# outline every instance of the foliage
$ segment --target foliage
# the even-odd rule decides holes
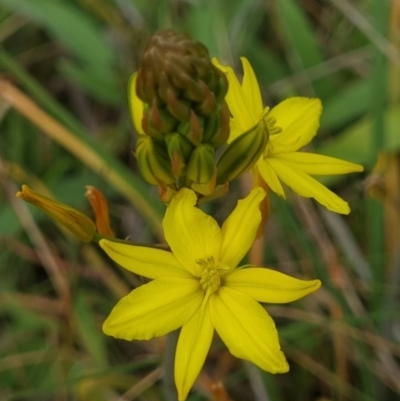
[[[58,200],[89,214],[89,204],[84,196],[85,185],[94,185],[107,195],[117,236],[144,243],[162,242],[161,217],[164,210],[156,192],[142,181],[132,152],[136,138],[129,116],[126,89],[146,39],[157,29],[173,27],[206,44],[211,55],[241,71],[239,56],[248,57],[261,84],[265,104],[272,106],[290,96],[297,95],[321,98],[324,109],[314,151],[365,165],[368,174],[323,181],[349,202],[353,213],[344,217],[327,212],[311,201],[291,195],[289,203],[274,197],[265,243],[253,251],[262,263],[292,275],[321,279],[324,288],[308,298],[289,305],[267,307],[275,321],[292,370],[287,374],[273,377],[229,356],[220,342],[215,340],[208,361],[189,400],[223,400],[223,389],[211,385],[222,380],[231,400],[400,400],[400,339],[399,335],[400,261],[400,120],[400,8],[398,2],[386,0],[300,0],[267,1],[255,0],[201,0],[189,2],[181,0],[0,0],[0,275],[0,399],[5,400],[160,400],[167,399],[168,389],[161,385],[164,338],[147,342],[125,342],[106,337],[100,327],[117,300],[141,283],[140,279],[121,270],[93,244],[80,244],[38,211],[20,202],[14,195],[23,183],[48,196],[56,195]],[[227,200],[208,205],[221,222],[229,213]],[[242,193],[249,183],[247,176],[230,192]]]

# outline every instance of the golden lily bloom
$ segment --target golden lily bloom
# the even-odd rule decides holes
[[[215,220],[196,207],[197,198],[194,191],[184,188],[177,193],[168,206],[163,222],[165,237],[172,252],[151,248],[118,243],[103,239],[98,243],[110,257],[125,269],[154,280],[139,287],[120,300],[104,323],[103,330],[107,335],[128,340],[148,340],[181,328],[175,358],[175,379],[179,400],[185,400],[204,363],[215,329],[233,355],[252,362],[264,370],[274,373],[285,373],[290,368],[280,348],[278,335],[274,322],[259,302],[284,303],[296,300],[320,288],[320,280],[303,281],[270,269],[259,267],[236,267],[251,247],[261,220],[259,206],[265,196],[263,188],[256,188],[243,200],[239,201],[238,205],[220,228]]]
[[[271,189],[284,199],[286,194],[280,182],[284,183],[301,196],[315,199],[329,210],[347,215],[350,211],[349,204],[309,175],[334,175],[363,171],[363,166],[327,156],[297,151],[308,144],[316,134],[322,109],[321,101],[315,98],[293,97],[283,101],[270,110],[269,107],[264,108],[258,83],[252,67],[246,58],[241,58],[244,72],[242,84],[238,81],[232,68],[221,65],[216,59],[212,60],[216,66],[226,73],[229,84],[226,100],[232,115],[231,124],[230,141],[257,125],[268,130],[270,134],[269,141],[263,153],[254,168]]]

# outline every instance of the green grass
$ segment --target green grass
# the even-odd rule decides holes
[[[149,244],[162,242],[161,221],[164,209],[155,190],[142,181],[133,154],[136,135],[131,125],[126,94],[128,78],[135,71],[144,43],[155,30],[172,27],[207,45],[211,55],[235,67],[241,75],[239,56],[248,57],[262,85],[264,102],[272,106],[288,96],[318,96],[325,105],[320,130],[313,144],[315,151],[359,163],[366,166],[366,173],[326,182],[351,204],[352,213],[346,217],[328,214],[313,202],[293,195],[286,203],[272,195],[272,214],[265,242],[264,264],[299,277],[320,277],[324,287],[312,296],[287,306],[265,306],[275,320],[292,370],[286,375],[273,376],[228,356],[225,346],[216,338],[197,386],[190,394],[189,401],[212,399],[209,385],[222,379],[231,400],[284,401],[294,400],[383,401],[400,400],[400,308],[400,166],[400,75],[399,6],[389,0],[279,1],[244,0],[191,2],[159,0],[0,0],[0,78],[17,88],[45,114],[45,126],[32,122],[32,109],[21,103],[10,105],[0,85],[0,399],[5,401],[66,400],[90,401],[167,400],[160,370],[166,339],[130,343],[107,337],[101,331],[102,323],[117,300],[142,281],[113,264],[95,245],[78,243],[41,213],[14,198],[22,183],[48,191],[58,199],[90,215],[89,205],[84,196],[85,185],[94,185],[103,191],[109,200],[113,225],[118,237]],[[217,216],[226,216],[225,204],[221,200],[208,207]],[[232,208],[241,186],[234,184],[226,201]],[[53,127],[61,128],[64,140],[55,138]],[[380,151],[383,161],[373,171]]]

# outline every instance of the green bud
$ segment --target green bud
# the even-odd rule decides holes
[[[155,96],[156,96],[154,75],[152,71],[146,71],[138,75],[136,83],[136,88],[137,94],[140,99],[146,103],[151,103]]]
[[[144,112],[142,122],[142,127],[145,133],[150,136],[156,139],[163,140],[163,135],[170,132],[173,132],[176,124],[176,120],[172,117],[168,111],[162,108],[158,107],[156,98],[152,103],[151,107],[147,107]]]
[[[205,95],[209,90],[208,86],[203,82],[205,81],[200,80],[199,82],[195,82],[191,85],[184,89],[184,96],[194,102],[202,102],[205,97]]]
[[[195,111],[202,115],[207,116],[211,115],[216,109],[217,107],[217,102],[215,96],[211,91],[205,84],[204,87],[204,93],[205,95],[202,101],[198,104]]]
[[[227,105],[224,101],[222,105],[218,110],[205,120],[205,126],[203,136],[203,141],[209,143],[216,148],[217,148],[224,144],[228,140],[230,131],[229,126],[230,119],[229,110]]]
[[[187,167],[186,174],[187,178],[198,184],[204,184],[208,183],[211,179],[214,172],[215,164],[215,150],[211,145],[207,144],[201,144],[194,148]]]
[[[161,149],[157,146],[155,141],[151,137],[144,135],[138,135],[138,138],[136,150],[136,155],[140,171],[145,181],[153,185],[157,185],[166,184],[166,185],[173,184],[175,180],[172,174],[169,160],[163,153]]]
[[[191,109],[189,102],[183,99],[179,99],[174,89],[168,88],[166,92],[166,100],[167,98],[166,107],[168,110],[177,120],[181,121],[185,121],[189,119]]]
[[[219,102],[223,101],[228,91],[228,82],[227,78],[225,74],[221,74],[223,75],[216,75],[215,78],[217,82],[215,86],[214,92],[217,100]]]
[[[222,184],[231,181],[241,175],[250,170],[258,160],[262,154],[269,140],[269,132],[263,119],[262,121],[238,137],[228,145],[218,162],[217,167],[217,184]]]
[[[190,156],[193,149],[193,145],[185,138],[177,133],[166,134],[165,141],[172,168],[172,174],[178,178],[182,176],[188,160]]]
[[[177,129],[178,133],[186,137],[192,144],[196,146],[200,144],[203,139],[204,119],[198,116],[191,110],[189,120],[180,124]]]

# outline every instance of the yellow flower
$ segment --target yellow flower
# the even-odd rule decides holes
[[[232,115],[230,141],[262,121],[270,132],[270,139],[261,157],[254,167],[262,178],[275,193],[284,198],[285,194],[281,181],[303,197],[314,198],[328,209],[337,213],[348,214],[351,210],[346,202],[309,175],[332,175],[363,171],[363,166],[334,158],[311,153],[298,152],[298,150],[308,144],[316,134],[322,109],[321,100],[313,98],[293,97],[283,101],[272,109],[264,108],[259,87],[253,69],[246,58],[241,58],[244,72],[242,84],[238,81],[232,68],[223,66],[214,58],[213,62],[228,76],[229,88],[226,99]]]
[[[239,203],[220,229],[216,221],[195,206],[197,199],[193,190],[183,188],[172,200],[166,212],[163,222],[165,237],[172,251],[168,251],[101,240],[100,245],[111,258],[123,267],[137,274],[154,280],[141,286],[119,301],[103,325],[103,331],[108,335],[128,340],[147,340],[181,328],[175,358],[175,380],[180,400],[185,400],[204,363],[215,329],[232,354],[252,362],[267,371],[274,373],[288,372],[289,367],[279,345],[278,334],[273,321],[259,302],[285,303],[296,300],[320,288],[320,280],[303,281],[269,269],[260,267],[235,268],[243,258],[253,243],[261,218],[259,206],[266,194],[262,188],[253,189],[247,197]]]

